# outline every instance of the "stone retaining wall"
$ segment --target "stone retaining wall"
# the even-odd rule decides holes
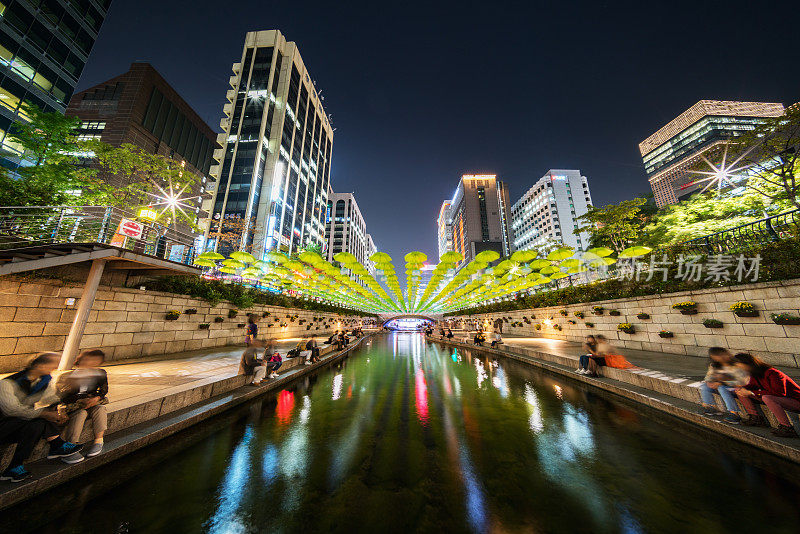
[[[694,356],[704,356],[709,346],[722,346],[734,351],[750,351],[774,365],[800,367],[800,326],[776,325],[769,314],[787,312],[798,316],[800,307],[800,279],[761,283],[631,298],[478,315],[471,317],[460,317],[469,321],[489,319],[490,325],[497,318],[504,317],[503,332],[531,336],[577,341],[590,334],[603,334],[621,347]],[[737,301],[746,301],[754,304],[760,315],[752,318],[738,317],[729,309]],[[671,308],[672,303],[694,301],[698,306],[696,315],[683,315],[677,310]],[[706,328],[702,321],[709,318],[718,319],[724,323],[722,328]],[[631,323],[635,329],[635,334],[627,334],[617,330],[619,323]],[[596,305],[603,306],[605,310],[602,315],[594,315],[591,308]],[[661,330],[672,331],[674,338],[658,337]],[[650,319],[640,319],[636,316],[641,312],[649,313]],[[610,316],[610,310],[619,310],[620,316]],[[577,318],[573,312],[583,312],[584,318]],[[563,317],[560,310],[566,310],[568,315]],[[586,326],[587,322],[594,323],[594,327]],[[522,326],[510,326],[521,321]],[[541,329],[536,329],[535,324],[541,325]]]
[[[314,335],[327,337],[333,331],[349,323],[337,314],[259,305],[240,310],[235,318],[228,318],[229,310],[237,309],[226,301],[212,307],[206,301],[176,294],[127,288],[101,286],[89,316],[80,348],[103,348],[109,362],[240,343],[244,341],[245,329],[239,325],[247,322],[247,314],[252,313],[257,316],[260,337],[288,338]],[[0,280],[0,372],[16,371],[30,355],[42,351],[61,351],[68,335],[83,286],[57,280],[38,280],[34,282],[6,277]],[[169,321],[164,318],[170,309],[182,312],[177,320]],[[188,309],[196,309],[197,313],[189,315],[184,313]],[[200,329],[200,323],[210,323],[208,329]],[[219,317],[223,322],[214,322]]]

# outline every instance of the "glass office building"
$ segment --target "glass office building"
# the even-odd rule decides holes
[[[639,147],[647,176],[654,194],[656,204],[660,207],[678,202],[702,190],[698,176],[690,171],[701,161],[703,156],[713,161],[725,143],[753,129],[766,118],[781,116],[784,112],[783,104],[776,103],[722,101],[703,100],[696,104],[640,143]]]
[[[45,110],[64,112],[69,102],[111,3],[111,0],[0,0],[0,114],[0,142],[6,151],[19,152],[17,148],[6,137],[12,124],[17,121],[28,119],[20,107],[23,102],[29,102]]]
[[[291,253],[313,244],[323,245],[324,238],[333,131],[315,86],[294,43],[289,41],[277,30],[248,32],[240,62],[234,64],[228,93],[218,143],[223,147],[215,150],[214,157],[219,163],[211,166],[210,174],[218,178],[218,185],[208,207],[211,214],[206,231],[208,249],[220,249],[216,235],[232,232],[241,232],[240,249],[248,251],[260,259],[267,251],[276,250]]]

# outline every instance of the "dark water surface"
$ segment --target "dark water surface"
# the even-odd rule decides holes
[[[13,511],[14,532],[125,532],[170,533],[319,532],[703,532],[800,532],[800,489],[795,466],[593,392],[583,386],[518,363],[428,343],[419,334],[393,334],[375,337],[344,362],[233,414],[201,425],[192,432],[147,449],[135,458],[98,472]],[[70,512],[63,515],[57,504],[69,501]]]

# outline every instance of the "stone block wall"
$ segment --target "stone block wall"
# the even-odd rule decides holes
[[[769,314],[786,312],[800,316],[800,279],[785,281],[760,283],[613,300],[459,317],[468,321],[479,320],[482,324],[487,318],[490,324],[498,317],[504,317],[503,329],[505,333],[578,341],[590,334],[603,334],[620,347],[705,357],[708,347],[721,346],[736,351],[748,351],[775,365],[800,367],[800,326],[785,326],[774,324]],[[752,303],[760,314],[754,318],[737,317],[729,307],[740,300]],[[694,315],[683,315],[677,310],[671,308],[672,303],[696,301],[698,313]],[[724,322],[722,328],[706,328],[702,322],[709,317]],[[617,326],[621,323],[631,323],[635,328],[635,333],[629,334],[618,331]],[[596,305],[605,307],[604,315],[594,315],[591,308]],[[671,331],[675,337],[665,339],[658,335],[661,330]],[[649,314],[650,319],[640,319],[636,316],[641,312]],[[619,310],[620,316],[610,316],[610,310]],[[575,317],[574,312],[583,312],[584,318]],[[561,315],[561,309],[567,311],[567,317]],[[587,322],[594,323],[594,327],[586,326]],[[510,326],[521,321],[522,326]],[[535,324],[541,325],[541,329],[536,329]]]
[[[328,337],[333,330],[350,325],[349,320],[336,314],[259,305],[239,310],[235,318],[228,318],[229,310],[237,309],[226,301],[212,307],[208,302],[183,295],[118,287],[101,286],[89,316],[80,348],[103,348],[109,361],[138,358],[227,345],[244,342],[245,329],[240,324],[246,323],[248,314],[255,314],[259,327],[259,337],[283,339],[314,335]],[[61,351],[71,326],[83,286],[58,280],[29,280],[6,277],[0,280],[0,372],[16,371],[30,355],[43,351]],[[171,309],[183,312],[176,321],[167,321],[166,315]],[[186,309],[197,309],[196,314],[185,314]],[[201,323],[209,323],[209,329],[199,329]],[[214,322],[219,316],[223,322]],[[70,305],[67,299],[75,299]]]

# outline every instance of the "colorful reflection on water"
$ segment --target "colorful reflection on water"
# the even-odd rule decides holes
[[[82,509],[50,525],[67,532],[621,532],[728,532],[769,528],[770,532],[798,532],[799,486],[754,465],[762,460],[779,466],[784,464],[757,454],[750,463],[739,460],[725,442],[703,435],[701,440],[567,380],[554,377],[522,364],[427,343],[420,334],[393,334],[373,339],[344,363],[323,371],[251,407],[247,416],[86,503]]]

